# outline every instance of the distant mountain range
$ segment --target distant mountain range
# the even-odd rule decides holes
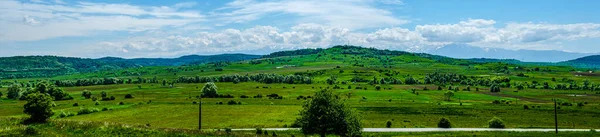
[[[596,54],[588,53],[577,53],[560,51],[552,50],[511,50],[496,48],[485,48],[463,44],[451,44],[435,49],[431,49],[423,51],[425,53],[450,57],[455,58],[469,59],[472,58],[480,58],[503,59],[515,59],[520,61],[529,62],[561,62],[575,59]]]
[[[39,77],[48,77],[78,73],[93,72],[107,70],[115,70],[127,68],[150,66],[176,66],[192,64],[197,64],[213,62],[230,61],[236,61],[260,58],[262,55],[234,54],[221,54],[219,55],[209,55],[205,56],[197,55],[190,55],[177,58],[140,58],[128,59],[113,57],[107,57],[95,59],[71,57],[49,56],[24,56],[4,57],[0,57],[0,79],[20,78]]]

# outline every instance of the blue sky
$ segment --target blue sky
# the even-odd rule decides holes
[[[183,1],[133,1],[125,2],[121,0],[93,1],[47,0],[1,0],[0,6],[0,56],[35,55],[52,55],[86,57],[96,58],[106,56],[113,56],[129,58],[140,57],[174,57],[192,54],[244,53],[265,54],[274,51],[304,48],[323,48],[339,44],[349,44],[388,49],[421,52],[438,48],[450,44],[467,44],[480,47],[512,49],[555,50],[573,52],[600,53],[600,23],[598,1],[530,0],[360,0],[319,1],[315,0],[293,1],[289,0]]]

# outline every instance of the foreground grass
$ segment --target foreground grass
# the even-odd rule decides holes
[[[224,130],[200,130],[192,129],[170,128],[155,128],[138,125],[127,125],[108,122],[89,122],[81,121],[59,120],[53,120],[48,123],[40,124],[24,125],[20,124],[21,119],[11,118],[0,119],[0,136],[39,136],[43,137],[50,136],[73,136],[80,137],[113,136],[154,136],[158,137],[167,136],[171,137],[174,136],[182,137],[191,136],[204,136],[208,137],[215,136],[246,136],[250,137],[259,136],[274,136],[273,132],[278,136],[286,137],[293,136],[307,136],[298,131],[267,131],[268,135],[256,135],[255,131],[234,131],[229,133]],[[401,137],[406,136],[425,136],[430,137],[445,136],[467,136],[471,137],[476,136],[486,136],[521,137],[525,136],[532,137],[546,137],[561,136],[565,137],[598,136],[600,133],[591,132],[561,132],[558,134],[551,132],[426,132],[404,133],[363,133],[363,136]]]

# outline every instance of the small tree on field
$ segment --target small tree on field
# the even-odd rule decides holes
[[[489,128],[504,128],[505,126],[503,122],[503,120],[499,119],[501,118],[495,117],[493,118],[489,121],[488,120],[489,126]]]
[[[90,99],[92,95],[93,94],[89,91],[88,90],[84,90],[82,93],[82,96],[87,99]]]
[[[490,88],[490,92],[500,92],[500,87],[496,85],[492,85]]]
[[[29,122],[46,122],[54,113],[52,110],[53,98],[47,94],[43,93],[31,93],[33,94],[29,94],[26,98],[27,102],[24,106],[24,110],[23,112],[29,115],[30,115]]]
[[[439,128],[451,128],[451,123],[449,119],[445,118],[441,118],[437,125],[438,125]]]
[[[307,101],[303,106],[304,109],[300,111],[300,117],[297,119],[295,124],[299,125],[303,129],[301,129],[304,134],[319,134],[324,137],[327,134],[334,134],[342,136],[360,136],[362,133],[362,128],[360,124],[360,121],[355,112],[346,107],[346,105],[338,98],[334,96],[332,91],[328,90],[322,90],[317,92],[316,92],[312,99]]]
[[[444,92],[444,96],[448,102],[449,101],[452,99],[450,98],[454,96],[454,92],[450,91],[449,91],[445,93]]]
[[[21,95],[22,90],[21,89],[19,84],[14,84],[10,86],[9,86],[7,90],[8,91],[7,96],[7,98],[12,99],[19,99]]]
[[[213,82],[209,82],[205,84],[201,91],[202,91],[203,96],[206,97],[210,98],[214,97],[218,97],[218,91],[217,93],[218,88]]]
[[[392,124],[392,121],[388,120],[386,123],[386,128],[391,128]]]

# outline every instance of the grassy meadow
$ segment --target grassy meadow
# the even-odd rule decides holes
[[[309,100],[300,97],[312,96],[314,92],[323,89],[331,89],[353,109],[358,112],[364,128],[383,128],[388,120],[393,121],[392,128],[416,128],[437,127],[437,122],[443,117],[450,119],[454,128],[487,128],[489,118],[498,117],[504,120],[507,128],[554,128],[554,108],[553,99],[574,103],[572,106],[559,106],[558,115],[560,128],[580,128],[585,129],[600,128],[600,95],[597,91],[580,89],[572,90],[546,89],[534,86],[519,90],[514,85],[518,83],[540,83],[547,82],[551,85],[573,83],[581,83],[585,80],[595,83],[600,83],[600,77],[593,75],[574,75],[576,71],[587,71],[568,67],[546,66],[523,66],[501,63],[473,63],[463,60],[453,59],[446,61],[411,54],[370,56],[341,54],[342,49],[332,48],[318,54],[301,55],[259,59],[263,63],[253,64],[247,61],[225,63],[227,65],[206,64],[175,67],[146,67],[107,72],[84,73],[46,78],[35,78],[2,80],[2,83],[15,81],[22,82],[32,82],[40,80],[65,80],[113,77],[124,79],[147,78],[155,78],[171,82],[182,76],[218,76],[232,74],[244,75],[248,74],[271,73],[286,75],[301,73],[316,73],[310,76],[313,82],[309,84],[295,84],[251,82],[216,82],[219,94],[229,94],[235,98],[197,98],[204,83],[176,83],[172,86],[164,86],[160,83],[120,84],[63,87],[74,99],[55,102],[54,113],[55,124],[38,125],[40,130],[48,131],[49,136],[59,135],[70,136],[60,131],[80,132],[73,127],[58,129],[56,123],[67,122],[106,122],[144,127],[136,133],[156,132],[158,136],[170,136],[171,131],[155,130],[164,129],[192,130],[198,128],[198,102],[202,102],[202,129],[242,128],[278,128],[289,127],[296,119],[304,101]],[[409,76],[421,81],[431,72],[460,74],[469,77],[491,78],[498,77],[508,77],[512,86],[502,87],[500,92],[492,93],[489,86],[454,83],[444,84],[370,84],[366,82],[349,82],[355,77],[366,79],[394,77],[403,81]],[[0,98],[0,123],[10,127],[11,120],[27,117],[23,112],[25,101],[13,100],[6,98],[8,84],[4,84],[0,90],[5,95]],[[549,136],[544,133],[510,133],[470,132],[468,133],[364,133],[368,136],[531,136]],[[81,96],[83,90],[91,91],[96,98],[103,90],[116,100],[94,102]],[[102,111],[86,114],[77,115],[60,118],[59,113],[75,113],[84,108],[95,108]],[[11,124],[14,128],[0,128],[0,136],[18,133],[27,127]],[[264,96],[277,93],[283,99],[252,98],[259,94]],[[449,100],[444,95],[450,87],[459,88]],[[331,84],[325,82],[333,76],[337,78],[337,83]],[[552,71],[529,71],[534,68],[548,69]],[[573,136],[586,136],[590,133],[572,133]],[[509,68],[510,72],[498,72],[498,68]],[[124,72],[135,72],[140,75],[124,75]],[[132,94],[135,98],[125,99],[126,94]],[[228,105],[229,100],[242,104]],[[203,135],[224,135],[217,132]],[[93,131],[101,134],[108,131]],[[572,82],[562,81],[564,77]],[[520,72],[527,76],[517,76]],[[578,102],[586,105],[576,106]],[[526,104],[530,109],[523,109]],[[239,136],[246,136],[241,131]],[[215,70],[222,67],[223,71]],[[240,98],[244,95],[250,98]],[[376,86],[382,87],[377,91]],[[285,65],[293,67],[281,67]],[[464,90],[468,86],[470,90]]]

